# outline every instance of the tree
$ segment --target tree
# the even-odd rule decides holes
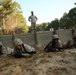
[[[69,22],[70,24],[69,19],[68,13],[65,12],[61,18],[60,21],[60,27],[65,28],[63,27],[69,28],[70,26]]]
[[[46,30],[49,31],[50,29],[51,27],[52,29],[51,22],[49,22],[48,21]]]
[[[50,22],[48,22],[47,30],[50,30],[50,28],[58,29],[58,28],[60,24],[59,25],[59,21],[56,17],[56,19]]]
[[[75,7],[71,9],[68,14],[69,18],[69,20],[71,27],[76,27],[76,7]]]
[[[69,13],[64,13],[60,20],[60,26],[63,27],[69,28],[76,27],[76,7],[75,7],[71,9],[70,8]]]
[[[46,31],[47,29],[47,25],[49,24],[45,23],[42,23],[42,31]]]
[[[12,32],[16,26],[17,27],[20,28],[20,27],[24,30],[22,30],[24,34],[24,32],[28,32],[28,29],[25,18],[23,17],[20,5],[16,2],[14,1],[13,3],[12,0],[3,0],[2,5],[1,3],[0,12],[1,10],[0,14],[1,12],[4,16],[3,15],[2,20],[4,17],[5,23],[4,22],[5,28],[7,32],[10,31]],[[21,27],[21,25],[22,25],[22,26]]]
[[[47,23],[40,23],[42,24],[37,24],[36,26],[36,30],[39,31],[46,31],[47,25]]]
[[[19,13],[16,15],[18,23],[17,27],[20,28],[24,29],[22,31],[23,33],[27,33],[28,31],[28,27],[26,23],[26,21],[22,14],[20,13]]]
[[[59,26],[59,20],[57,18],[51,22],[51,24],[52,28],[53,28],[57,29]]]
[[[47,29],[47,23],[43,23],[39,24],[36,24],[36,31],[46,31]],[[29,27],[29,33],[33,31],[32,30],[30,26]]]
[[[42,24],[36,24],[36,31],[42,31]]]
[[[73,4],[76,5],[76,3]]]

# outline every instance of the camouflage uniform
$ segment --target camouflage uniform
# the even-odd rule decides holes
[[[29,56],[31,54],[36,53],[35,49],[32,47],[26,44],[24,44],[22,40],[18,38],[17,37],[14,41],[15,45],[15,49],[14,47],[15,52],[14,55],[17,56],[22,57],[23,56],[27,56],[28,55]],[[17,46],[21,46],[20,47],[18,50]]]
[[[58,51],[56,50],[60,51],[62,48],[62,44],[60,40],[59,39],[58,35],[53,35],[52,40],[45,48],[44,50],[49,52],[54,51]]]
[[[35,29],[36,21],[37,21],[37,17],[34,15],[33,15],[33,11],[31,11],[31,15],[32,14],[30,17],[29,15],[28,21],[32,22],[31,23],[32,30],[33,29]]]
[[[3,55],[8,55],[13,53],[14,52],[14,48],[13,50],[12,48],[3,46],[2,42],[0,42],[0,47],[1,45],[0,50],[0,54]]]
[[[64,44],[63,45],[64,48],[71,48],[75,47],[76,49],[76,32],[73,36],[73,38],[66,43]]]

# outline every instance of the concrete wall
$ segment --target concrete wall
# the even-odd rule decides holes
[[[35,45],[35,43],[34,34],[32,33],[28,33],[30,34],[25,34],[13,35],[15,36],[11,35],[0,35],[0,41],[6,46],[12,47],[13,45],[13,39],[18,38],[19,38],[25,43],[31,45]],[[53,32],[49,31],[45,31],[47,32],[37,32],[37,38],[38,44],[44,45],[48,44],[51,40],[52,38]],[[68,29],[70,30],[58,30],[57,33],[58,34],[61,41],[64,42],[65,42],[72,38],[72,32],[71,31],[73,30]],[[76,33],[76,30],[75,31]]]
[[[0,40],[3,44],[4,46],[8,46],[12,47],[13,46],[13,42],[12,37],[11,35],[2,35],[4,36],[0,35]]]
[[[46,31],[48,32],[41,32],[37,33],[38,41],[39,44],[44,45],[48,44],[49,42],[50,41],[51,41],[53,33],[50,31]]]
[[[68,29],[70,30],[61,30],[57,31],[57,35],[58,34],[61,41],[64,42],[65,42],[72,38],[72,30]]]
[[[30,34],[23,34],[15,35],[14,38],[19,38],[25,43],[30,45],[34,45],[35,43],[34,38],[34,34],[32,33],[28,33]]]

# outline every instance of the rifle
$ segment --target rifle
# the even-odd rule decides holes
[[[24,49],[24,53],[32,54],[36,52],[28,52],[25,47],[23,43],[22,45],[23,49]]]
[[[44,51],[46,51],[46,50],[49,46],[52,41],[51,41],[45,46]]]

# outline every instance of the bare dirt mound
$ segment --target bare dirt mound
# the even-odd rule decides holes
[[[30,57],[22,58],[18,59],[11,56],[0,57],[0,75],[76,75],[76,49],[65,50],[64,52],[53,52],[47,53],[42,51],[42,49],[38,48],[37,49],[37,53]]]

